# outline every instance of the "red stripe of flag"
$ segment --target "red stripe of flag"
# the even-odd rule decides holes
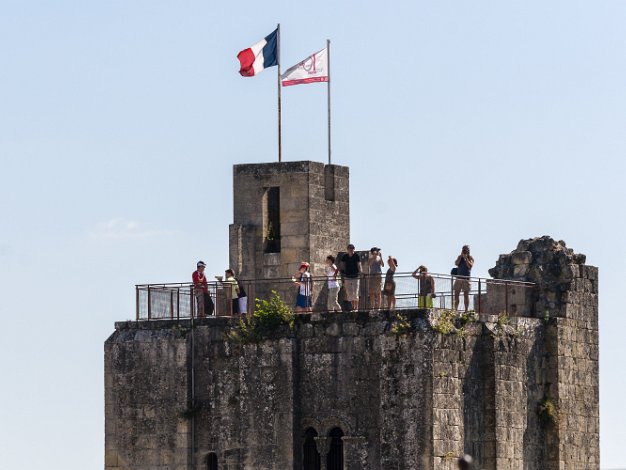
[[[254,54],[251,48],[248,48],[241,51],[237,56],[237,57],[240,62],[240,75],[247,77],[254,76],[254,71],[253,64],[255,60]]]

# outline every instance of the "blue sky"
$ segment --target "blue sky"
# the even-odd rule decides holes
[[[520,239],[547,234],[565,241],[600,269],[601,452],[603,469],[623,466],[626,375],[622,357],[626,321],[621,294],[624,265],[626,117],[626,1],[487,2],[273,2],[59,1],[3,0],[0,21],[0,305],[4,333],[0,346],[0,454],[6,468],[94,469],[103,467],[103,342],[113,330],[113,322],[134,317],[134,283],[188,280],[198,258],[207,261],[209,273],[221,273],[228,263],[228,224],[232,222],[232,164],[276,160],[276,69],[246,80],[239,76],[236,54],[281,25],[284,69],[332,41],[334,163],[351,166],[351,236],[358,249],[378,245],[398,258],[401,270],[411,270],[423,262],[434,272],[448,272],[461,244],[470,243],[476,260],[475,275],[486,275],[500,254],[514,249]],[[283,92],[284,160],[326,160],[326,104],[323,84],[287,88]]]

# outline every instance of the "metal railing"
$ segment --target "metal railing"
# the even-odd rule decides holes
[[[443,309],[473,310],[479,313],[498,314],[504,312],[511,316],[533,316],[534,284],[525,282],[479,278],[463,278],[449,275],[431,274],[435,285],[434,295],[431,301],[419,297],[419,282],[409,273],[396,273],[394,277],[395,287],[396,309],[438,308]],[[136,320],[181,319],[203,317],[199,312],[196,297],[192,283],[167,283],[163,284],[142,284],[136,286]],[[278,279],[239,280],[241,286],[247,295],[247,305],[241,305],[244,311],[238,312],[240,303],[233,292],[232,285],[227,282],[213,281],[208,283],[208,293],[214,306],[211,316],[232,316],[238,314],[251,314],[254,310],[256,298],[267,299],[275,290],[290,307],[294,307],[298,290],[291,277]],[[388,297],[384,292],[385,274],[381,276],[361,275],[359,290],[359,310],[370,310],[375,307],[377,299],[370,296],[370,292],[381,291],[381,301],[379,308],[388,309]],[[327,285],[325,276],[313,277],[312,302],[314,311],[326,311]],[[345,288],[341,287],[339,295],[339,302],[343,310],[351,310],[350,302],[345,300]],[[459,291],[457,308],[455,295]],[[468,306],[465,305],[467,291]]]

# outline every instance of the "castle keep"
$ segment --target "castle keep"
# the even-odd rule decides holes
[[[105,470],[273,469],[277,470],[456,469],[456,457],[468,452],[484,470],[599,469],[598,358],[598,271],[562,242],[545,237],[521,241],[511,253],[500,256],[490,273],[493,278],[533,282],[534,288],[522,293],[488,288],[480,300],[488,313],[443,325],[450,312],[438,309],[401,311],[402,316],[383,311],[299,314],[292,329],[284,325],[257,342],[243,343],[227,338],[236,323],[228,317],[119,322],[105,344]],[[348,239],[348,169],[303,161],[279,164],[234,166],[235,221],[230,228],[230,252],[232,267],[249,277],[289,276],[301,259],[324,260],[322,255],[343,249]],[[504,301],[509,315],[498,315]]]

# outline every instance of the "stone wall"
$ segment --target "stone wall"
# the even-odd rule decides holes
[[[189,404],[189,343],[177,324],[172,323],[166,328],[138,328],[139,324],[128,324],[128,328],[118,329],[105,344],[105,469],[189,468],[190,455],[190,422],[182,417]]]
[[[140,412],[155,395],[152,372],[157,364],[135,361],[134,376],[149,381],[135,393],[136,381],[107,384],[107,418],[120,423],[133,416],[129,427],[117,427],[115,433],[107,434],[108,453],[121,449],[127,460],[108,461],[107,469],[170,469],[159,459],[163,451],[145,444],[176,430],[179,446],[171,448],[177,462],[185,462],[193,441],[195,467],[201,469],[209,452],[215,452],[223,469],[271,469],[302,468],[302,436],[305,429],[312,426],[320,435],[318,446],[322,451],[327,434],[335,426],[344,430],[345,469],[454,469],[456,456],[470,452],[483,469],[516,469],[575,468],[570,466],[550,466],[545,441],[547,431],[538,418],[537,407],[544,394],[545,331],[548,327],[539,319],[512,319],[506,332],[498,331],[498,317],[486,317],[466,328],[462,335],[455,333],[445,335],[432,330],[437,314],[428,318],[418,311],[405,313],[413,323],[412,331],[398,335],[388,330],[393,322],[383,314],[359,313],[301,315],[293,331],[257,344],[240,345],[223,339],[230,326],[217,319],[204,319],[194,326],[194,399],[198,410],[186,418],[181,414],[188,400],[182,388],[189,388],[189,379],[164,388],[157,395],[173,394],[167,399],[160,398],[152,405],[161,419],[153,424]],[[129,357],[135,350],[133,337],[128,334],[137,324],[122,323],[108,345],[109,351],[129,349]],[[108,403],[123,394],[137,399],[136,411],[119,414],[123,410]],[[164,321],[141,324],[141,328],[150,328],[147,336],[158,337],[176,324]],[[170,356],[152,356],[165,371],[166,365],[189,370],[190,356],[185,366],[175,363],[174,348],[168,348]],[[592,443],[577,441],[573,455],[587,454]],[[190,349],[191,330],[186,331],[186,340]],[[560,426],[574,425],[566,420]]]

